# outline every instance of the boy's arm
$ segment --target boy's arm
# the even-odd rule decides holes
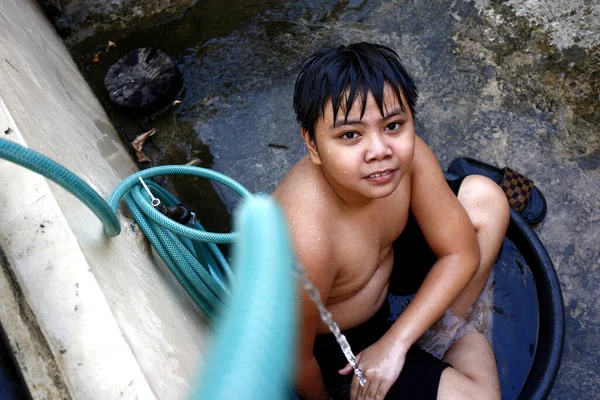
[[[331,251],[322,242],[314,239],[320,237],[326,237],[325,233],[320,231],[323,227],[310,224],[308,216],[309,210],[305,213],[293,204],[287,204],[285,196],[278,190],[273,194],[280,202],[287,213],[288,220],[302,220],[307,223],[291,225],[290,232],[298,260],[309,278],[318,291],[325,305],[337,272],[333,267]],[[317,327],[320,322],[320,317],[317,307],[308,296],[304,288],[299,287],[301,326],[295,375],[295,387],[298,393],[303,399],[312,400],[326,400],[330,398],[324,383],[321,371],[316,359],[313,354],[313,349],[316,336]]]
[[[411,177],[411,209],[431,249],[437,257],[437,261],[432,268],[410,304],[398,319],[389,332],[395,339],[396,343],[400,343],[408,349],[453,303],[469,283],[475,274],[479,265],[479,249],[474,229],[466,212],[447,184],[442,171],[433,153],[423,141],[417,137]],[[401,253],[394,257],[402,257]]]
[[[317,326],[320,322],[320,315],[316,306],[308,296],[305,290],[300,286],[301,298],[301,329],[298,359],[298,369],[296,375],[296,388],[300,396],[305,399],[330,399],[329,395],[325,387],[321,371],[313,352]],[[330,252],[322,246],[316,248],[313,242],[310,247],[301,246],[298,250],[298,257],[308,276],[319,292],[323,303],[327,301],[336,273],[333,269],[327,267],[333,265],[328,262]],[[300,251],[303,247],[307,251]]]

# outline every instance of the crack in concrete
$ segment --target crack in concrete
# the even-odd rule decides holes
[[[34,313],[27,302],[25,297],[20,287],[19,281],[11,267],[4,250],[0,246],[0,278],[6,281],[12,293],[6,293],[2,296],[12,296],[17,307],[18,317],[32,340],[34,350],[24,350],[17,339],[13,337],[8,337],[11,346],[15,357],[19,365],[23,369],[22,373],[27,372],[27,368],[22,364],[22,353],[35,353],[35,357],[39,359],[44,365],[47,376],[55,387],[51,388],[45,387],[41,393],[40,388],[35,377],[28,377],[27,374],[22,374],[34,399],[56,399],[71,400],[72,398],[49,344],[38,324]],[[14,322],[3,321],[7,323],[12,323]]]

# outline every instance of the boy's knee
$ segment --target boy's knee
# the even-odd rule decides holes
[[[443,374],[438,389],[438,393],[437,400],[502,400],[498,379],[486,379],[480,376],[476,378],[470,377],[456,370],[446,369]]]
[[[470,175],[465,178],[458,193],[458,197],[471,219],[476,228],[482,225],[491,222],[495,222],[494,225],[498,224],[503,226],[507,225],[510,217],[509,205],[504,192],[495,182],[485,176],[477,175]]]
[[[478,382],[474,384],[477,386],[475,390],[475,395],[472,399],[481,400],[501,400],[502,396],[499,387],[495,384],[491,382]]]

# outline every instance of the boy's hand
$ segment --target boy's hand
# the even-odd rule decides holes
[[[375,342],[357,355],[356,358],[367,380],[366,386],[360,386],[358,379],[352,379],[351,394],[351,400],[383,400],[392,385],[397,379],[404,365],[406,356],[408,349],[403,346],[391,346],[385,343],[385,337],[382,337],[379,341]],[[348,363],[344,368],[338,371],[342,375],[346,375],[353,372],[352,366]]]

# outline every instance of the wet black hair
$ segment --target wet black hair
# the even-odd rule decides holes
[[[368,91],[372,92],[383,116],[383,106],[384,86],[387,82],[394,91],[402,110],[406,111],[400,93],[404,95],[411,113],[414,117],[418,92],[413,80],[402,64],[399,56],[395,51],[383,45],[362,42],[331,49],[318,51],[303,61],[300,72],[296,80],[293,101],[297,119],[301,126],[308,131],[310,139],[314,141],[314,130],[316,122],[324,116],[326,103],[331,99],[335,122],[339,109],[344,112],[346,121],[355,99],[360,96],[362,102],[361,118],[364,116]]]

